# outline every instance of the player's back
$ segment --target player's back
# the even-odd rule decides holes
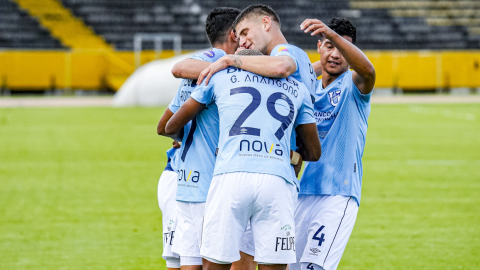
[[[184,128],[185,133],[182,142],[182,151],[178,163],[178,178],[177,201],[192,202],[205,202],[207,197],[208,191],[213,174],[215,163],[215,153],[218,142],[219,132],[218,128],[219,124],[219,119],[217,107],[215,103],[211,103],[206,106],[191,122],[189,127]]]
[[[218,134],[211,134],[206,131],[215,131],[203,128],[210,125],[218,126],[218,115],[212,117],[213,124],[209,119],[209,112],[203,112],[184,127],[184,137],[181,148],[176,151],[174,159],[178,175],[177,200],[188,202],[204,202],[206,198],[210,179],[213,175],[213,170],[215,159],[213,154],[209,155],[203,150],[214,149],[210,152],[214,153],[216,145]],[[178,110],[183,103],[188,99],[197,85],[196,80],[184,79],[181,84],[176,96],[169,105],[169,109],[174,113]],[[214,62],[218,59],[227,54],[222,50],[214,48],[211,50],[196,54],[190,58],[210,62]],[[198,158],[199,153],[204,154]],[[198,139],[194,140],[194,135]],[[207,180],[199,181],[203,178]]]
[[[271,174],[279,176],[290,182],[296,181],[292,177],[290,161],[290,137],[298,115],[303,115],[306,105],[312,111],[310,97],[303,84],[290,77],[286,79],[275,79],[263,77],[246,71],[234,68],[229,68],[214,75],[208,86],[202,86],[194,90],[191,97],[202,103],[208,103],[213,100],[217,104],[220,120],[220,134],[214,175],[232,172],[251,172]]]

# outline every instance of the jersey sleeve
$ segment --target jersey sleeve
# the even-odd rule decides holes
[[[181,105],[180,96],[181,88],[184,82],[182,79],[182,82],[177,92],[177,93],[174,98],[170,103],[168,106],[168,107],[172,113],[173,113],[177,112]]]
[[[298,113],[297,117],[295,121],[295,128],[299,125],[307,124],[316,123],[316,121],[314,115],[314,110],[312,100],[312,98],[308,91],[305,87],[302,87],[304,92],[304,96],[303,101]]]
[[[364,104],[369,103],[373,92],[372,90],[369,94],[362,94],[353,81],[353,71],[350,77],[350,87],[352,92],[355,99],[356,100]]]
[[[295,48],[283,45],[277,45],[272,51],[271,56],[287,56],[291,57],[294,61],[296,66],[296,71],[291,75],[294,76],[295,76],[299,74],[299,64],[297,59],[292,52]]]
[[[190,96],[192,98],[198,102],[204,104],[209,104],[214,101],[214,80],[215,74],[211,79],[208,85],[205,86],[202,82],[202,85],[196,87]]]
[[[218,49],[214,49],[206,51],[202,53],[197,54],[190,57],[192,59],[210,62],[214,62],[225,55],[227,54],[222,50]]]

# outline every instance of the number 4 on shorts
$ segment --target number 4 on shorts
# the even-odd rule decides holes
[[[322,244],[325,240],[324,238],[325,234],[323,233],[322,232],[320,237],[318,237],[319,233],[323,230],[325,226],[322,225],[316,232],[313,237],[312,239],[314,240],[318,240],[319,241],[318,246],[321,246]]]

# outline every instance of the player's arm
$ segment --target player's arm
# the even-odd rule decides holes
[[[303,124],[296,127],[297,137],[297,142],[298,152],[302,157],[303,161],[319,161],[321,154],[321,146],[317,130],[317,127],[315,123],[311,123],[307,124]]]
[[[340,52],[354,71],[353,76],[352,74],[353,81],[362,94],[369,94],[373,89],[376,77],[375,70],[372,64],[361,50],[352,43],[348,41],[329,28],[329,27],[319,20],[315,19],[307,19],[302,23],[300,27],[305,33],[312,32],[311,35],[318,35],[331,41],[333,44]]]
[[[185,102],[179,109],[170,119],[167,123],[165,129],[166,136],[172,137],[172,138],[176,139],[181,132],[183,131],[183,127],[199,113],[205,108],[205,104],[201,103],[190,97]]]
[[[198,78],[198,85],[205,79],[205,85],[207,85],[211,77],[216,73],[230,66],[242,69],[262,76],[274,78],[285,78],[295,73],[297,68],[296,63],[291,57],[285,55],[273,56],[249,56],[227,55],[218,59],[218,60],[201,72]]]
[[[160,135],[165,136],[165,126],[169,119],[173,116],[173,113],[168,107],[162,116],[157,126],[157,134]],[[177,149],[181,147],[181,142],[174,140],[172,144],[174,149],[175,148]]]
[[[205,61],[194,59],[188,58],[176,63],[172,69],[172,73],[175,78],[196,79],[197,79],[202,71],[209,67],[212,63]]]
[[[158,124],[157,127],[157,134],[159,135],[166,136],[165,129],[165,127],[167,123],[173,115],[174,113],[167,107],[166,111],[164,113],[160,119]]]

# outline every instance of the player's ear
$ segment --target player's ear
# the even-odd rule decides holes
[[[265,30],[268,31],[269,31],[269,30],[271,27],[271,21],[270,17],[266,16],[265,15],[262,19],[262,24]]]
[[[229,35],[229,37],[232,41],[237,42],[238,42],[238,40],[233,30],[232,30]]]
[[[320,53],[321,53],[322,40],[320,39],[319,38],[317,45],[317,52]]]

